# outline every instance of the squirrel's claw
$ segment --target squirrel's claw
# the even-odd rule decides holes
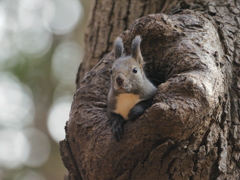
[[[137,104],[129,111],[128,118],[129,121],[133,121],[140,117],[144,112],[147,109],[152,105],[152,99],[150,99],[142,101]]]
[[[116,121],[112,124],[111,129],[111,130],[113,134],[114,138],[116,141],[120,141],[120,140],[122,137],[124,133],[124,129],[123,125],[124,123],[120,121]]]
[[[135,107],[134,107],[130,110],[128,115],[129,121],[133,121],[137,119],[139,117],[144,113],[145,109],[141,106],[136,105]]]

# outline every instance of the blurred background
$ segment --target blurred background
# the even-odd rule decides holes
[[[64,129],[65,124],[68,119],[71,104],[75,88],[75,79],[77,71],[83,55],[83,43],[84,33],[86,26],[91,5],[91,1],[87,0],[1,0],[0,3],[0,180],[59,180],[63,179],[67,172],[63,165],[60,155],[58,142],[63,139],[65,134]]]

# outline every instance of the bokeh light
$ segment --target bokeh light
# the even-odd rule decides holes
[[[0,102],[0,180],[43,180],[62,179],[67,172],[61,160],[58,141],[65,138],[64,126],[69,118],[69,114],[73,95],[75,91],[75,82],[76,74],[82,58],[82,48],[83,30],[87,18],[83,18],[86,6],[89,8],[90,1],[85,0],[81,3],[82,0],[1,0],[0,5]]]
[[[1,108],[0,115],[0,126],[5,126],[18,127],[16,128],[22,127],[28,125],[33,122],[34,114],[35,110],[34,105],[32,99],[32,95],[30,89],[25,86],[19,82],[15,76],[9,73],[0,72],[0,110]]]
[[[42,164],[46,162],[49,156],[51,147],[50,148],[50,143],[47,137],[44,133],[39,130],[35,128],[32,128],[24,130],[24,134],[28,141],[30,146],[30,151],[27,158],[24,162],[25,165],[33,167],[37,167],[42,165]]]
[[[24,161],[26,161],[27,158],[29,153],[30,147],[29,149],[29,144],[26,138],[22,132],[22,131],[14,129],[5,129],[0,131],[0,167],[3,166],[1,167],[12,169],[17,168],[22,165]]]
[[[82,57],[81,49],[79,45],[77,43],[73,42],[63,42],[57,46],[53,54],[52,61],[52,71],[54,75],[61,83],[70,84],[74,83],[78,66],[80,64]]]
[[[37,25],[30,28],[24,29],[23,29],[17,32],[14,37],[15,43],[18,48],[18,49],[27,54],[33,55],[37,57],[41,56],[45,54],[48,52],[52,44],[52,35],[46,30],[40,26]]]
[[[4,64],[8,60],[12,57],[18,53],[18,49],[16,49],[14,43],[9,39],[11,39],[10,35],[4,34],[2,38],[0,37],[1,38],[0,41],[1,41],[0,48],[1,49],[0,54],[0,69],[2,69]],[[1,30],[0,28],[0,32],[1,34]]]
[[[0,39],[4,38],[3,37],[4,32],[4,28],[3,28],[6,23],[6,14],[4,9],[1,5],[0,8]]]
[[[26,172],[25,172],[17,174],[15,178],[13,179],[16,180],[46,180],[45,177],[35,171],[28,171]]]
[[[82,7],[79,1],[77,0],[67,0],[69,1],[63,0],[56,0],[54,1],[49,1],[45,3],[45,7],[43,13],[43,19],[46,26],[55,34],[64,34],[68,33],[73,30],[80,18],[82,14]]]
[[[33,0],[35,1],[31,0],[19,0],[19,4],[21,8],[24,8],[32,10],[36,10],[42,7],[43,5],[47,0]]]
[[[71,105],[72,99],[69,95],[68,97],[63,97],[56,100],[55,101],[51,108],[48,118],[48,129],[53,139],[57,142],[58,142],[61,140],[65,139],[65,133],[64,129],[66,122],[69,118],[69,114]]]

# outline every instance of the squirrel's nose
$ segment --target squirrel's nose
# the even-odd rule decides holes
[[[123,84],[124,80],[124,79],[118,76],[116,79],[116,81],[119,87],[120,86]]]

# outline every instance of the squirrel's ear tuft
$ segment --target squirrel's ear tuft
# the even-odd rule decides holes
[[[132,56],[138,63],[142,65],[143,64],[143,60],[140,48],[141,38],[139,35],[137,36],[136,36],[132,42]]]
[[[116,41],[115,42],[114,51],[115,55],[115,59],[117,59],[122,56],[123,52],[123,45],[122,38],[121,37],[117,37]]]

